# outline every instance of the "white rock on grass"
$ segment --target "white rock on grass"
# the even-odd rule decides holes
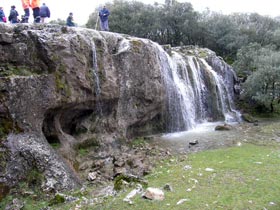
[[[88,180],[90,181],[94,181],[97,177],[97,172],[90,172],[88,175]]]
[[[192,169],[192,166],[190,165],[186,165],[185,167],[184,165],[184,170],[188,170]]]
[[[276,203],[271,201],[270,203],[269,201],[269,205],[272,206],[276,205]]]
[[[144,194],[143,197],[151,200],[164,200],[165,196],[164,197],[164,193],[161,189],[149,187]]]
[[[143,189],[142,186],[143,185],[138,184],[136,189],[132,190],[123,200],[124,201],[130,203],[128,204],[133,204],[133,202],[131,200],[134,196],[141,193]]]
[[[211,168],[205,168],[205,171],[209,172],[213,172],[215,170]]]
[[[177,205],[179,205],[187,201],[189,201],[189,199],[183,199],[179,200],[176,204]]]

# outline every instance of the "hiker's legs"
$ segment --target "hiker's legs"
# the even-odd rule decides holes
[[[25,19],[27,23],[28,21],[28,19],[30,15],[29,8],[30,7],[32,8],[33,12],[34,21],[38,23],[39,21],[40,23],[40,17],[39,13],[40,9],[40,0],[31,0],[31,3],[30,0],[22,0],[22,4],[25,14]]]
[[[108,20],[107,20],[105,21],[104,22],[104,29],[105,31],[109,31],[109,29]]]
[[[40,8],[39,7],[35,7],[34,9],[33,7],[33,12],[34,22],[36,23],[40,23]]]
[[[104,26],[102,21],[100,19],[100,30],[103,31],[104,30]]]
[[[108,22],[108,20],[104,21],[100,21],[100,27],[102,31],[109,31]]]

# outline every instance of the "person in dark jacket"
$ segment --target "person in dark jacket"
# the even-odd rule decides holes
[[[50,18],[50,11],[48,7],[44,2],[40,8],[40,12],[41,22],[44,23],[45,22],[45,18]]]
[[[0,7],[0,22],[6,22],[5,13],[4,15],[3,7]]]
[[[102,31],[109,31],[108,18],[108,17],[110,14],[109,10],[108,10],[105,5],[102,10],[99,12],[100,22],[100,26]]]
[[[11,7],[9,18],[9,21],[14,24],[14,23],[18,23],[18,15],[19,15],[15,8],[16,8],[14,5],[12,6]]]
[[[69,13],[69,15],[66,21],[66,25],[71,27],[75,26],[75,24],[73,18],[73,13],[71,13],[73,12]]]

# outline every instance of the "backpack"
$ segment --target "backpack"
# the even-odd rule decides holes
[[[7,22],[7,18],[5,16],[3,17],[2,18],[3,22],[7,23],[5,22]]]

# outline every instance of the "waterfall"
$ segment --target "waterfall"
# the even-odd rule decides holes
[[[100,95],[101,91],[99,77],[98,72],[98,68],[97,59],[96,50],[94,42],[92,42],[92,58],[93,62],[92,66],[93,66],[92,70],[93,76],[95,83],[94,88],[97,99]]]
[[[165,84],[166,90],[166,117],[167,131],[171,132],[176,131],[186,130],[191,127],[192,127],[193,119],[189,118],[187,112],[189,103],[186,102],[188,99],[186,94],[185,85],[180,83],[180,80],[177,73],[173,70],[178,66],[175,62],[173,62],[170,56],[158,45],[154,44],[155,50],[159,60],[159,64],[161,68],[163,80]]]
[[[218,96],[220,103],[216,105],[218,105],[218,106],[222,111],[225,118],[225,121],[228,122],[236,120],[235,118],[238,117],[237,111],[232,108],[234,105],[233,100],[226,85],[225,81],[223,81],[223,78],[215,72],[211,66],[203,59],[201,59],[202,62],[211,73],[215,82],[216,86],[217,84],[217,90]]]
[[[220,75],[207,63],[205,59],[192,55],[186,55],[179,52],[172,51],[171,55],[167,54],[161,47],[157,45],[157,53],[161,68],[163,80],[166,88],[166,113],[167,131],[172,132],[188,130],[195,128],[198,123],[217,120],[234,121],[239,121],[238,112],[233,108],[234,106],[232,95],[230,92],[230,88],[225,79]]]
[[[194,95],[195,93],[195,99],[194,103],[196,104],[196,115],[197,113],[196,120],[199,121],[204,121],[206,118],[206,111],[204,106],[203,103],[205,96],[206,85],[205,85],[201,70],[199,67],[200,67],[196,58],[192,56],[189,56],[188,58],[188,62],[192,76]]]
[[[100,96],[101,92],[100,83],[98,72],[97,56],[96,51],[95,45],[94,42],[91,42],[92,50],[92,62],[93,60],[92,67],[93,79],[95,83],[94,84],[94,90],[96,97],[96,107],[97,111],[101,116],[102,114],[102,107],[100,101]]]

